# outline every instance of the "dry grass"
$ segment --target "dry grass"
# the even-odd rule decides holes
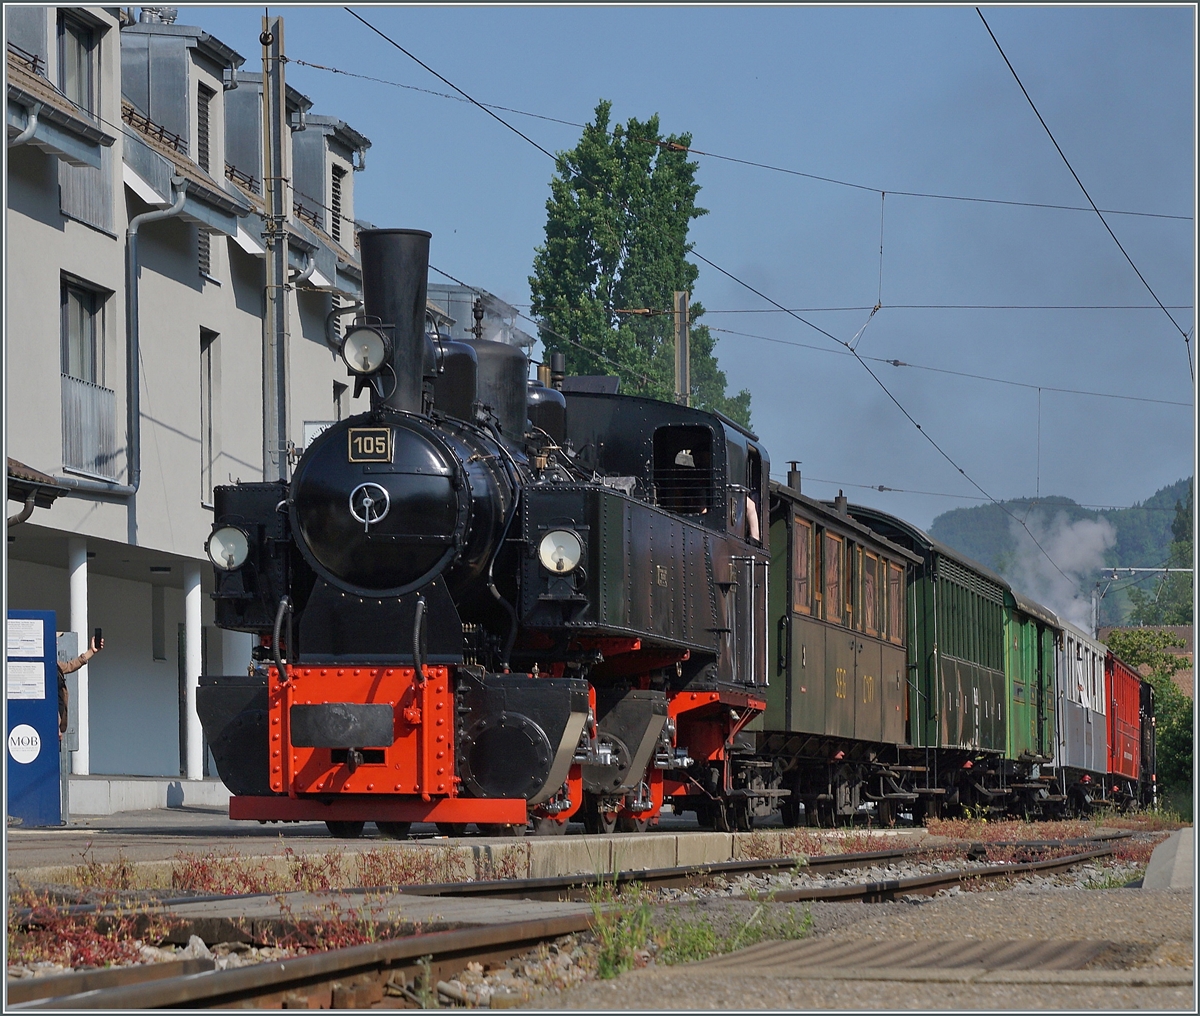
[[[95,859],[90,840],[81,853],[81,863],[75,867],[75,882],[80,888],[102,890],[128,890],[135,887],[136,870],[133,864],[120,852],[115,860],[108,862],[100,862]]]
[[[1094,834],[1098,827],[1094,822],[1079,820],[1040,822],[1028,822],[1017,820],[989,820],[981,818],[961,819],[930,819],[926,826],[927,831],[932,835],[976,842],[1045,840],[1082,838]]]
[[[196,854],[179,850],[173,860],[172,889],[196,892],[207,895],[227,895],[284,891],[287,887],[282,874],[272,869],[266,858],[245,858],[240,855],[218,855],[211,851],[205,854]]]
[[[137,963],[140,959],[140,949],[144,941],[162,941],[173,927],[169,919],[149,912],[142,906],[113,910],[99,919],[94,915],[73,915],[52,901],[48,894],[25,890],[10,892],[7,913],[7,964],[49,962],[68,967],[100,967]],[[18,920],[17,911],[29,909],[29,915]]]
[[[836,854],[855,853],[892,849],[898,846],[895,838],[864,831],[851,831],[835,837],[821,834],[818,830],[792,829],[781,833],[781,851],[783,856],[823,856]],[[746,856],[753,858],[775,856],[770,854],[747,853]]]
[[[385,886],[427,884],[470,881],[475,873],[468,874],[465,857],[461,851],[447,847],[434,847],[414,850],[382,848],[367,851],[357,856],[357,884],[364,886]]]

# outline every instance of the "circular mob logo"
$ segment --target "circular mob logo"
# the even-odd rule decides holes
[[[28,764],[34,761],[40,753],[41,745],[41,739],[36,729],[28,724],[19,724],[10,731],[8,738],[8,751],[14,761],[23,764]]]

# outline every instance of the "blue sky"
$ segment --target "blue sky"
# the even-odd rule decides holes
[[[599,98],[612,99],[617,120],[659,113],[665,132],[690,132],[698,149],[880,188],[1069,205],[1087,204],[971,7],[358,7],[359,13],[475,98],[577,123],[587,120]],[[1090,504],[1128,505],[1193,470],[1192,392],[1183,339],[1161,310],[906,310],[899,305],[1154,305],[1152,299],[1094,213],[886,196],[880,286],[880,194],[698,156],[703,216],[691,231],[698,252],[790,308],[881,307],[857,345],[864,356],[1056,387],[1174,400],[1185,407],[1042,391],[1039,489]],[[1151,286],[1186,332],[1194,319],[1195,59],[1192,7],[985,7],[992,28],[1066,155],[1099,207],[1187,216],[1188,220],[1112,215],[1107,221]],[[517,305],[528,305],[532,252],[542,238],[552,163],[545,155],[469,104],[290,64],[287,81],[315,100],[314,112],[341,117],[373,140],[366,171],[357,178],[357,214],[379,225],[430,229],[434,264]],[[750,389],[754,427],[769,446],[777,478],[798,458],[813,496],[848,495],[926,525],[943,510],[978,503],[960,498],[863,490],[850,483],[967,496],[980,493],[932,448],[861,366],[821,335],[702,264],[695,295],[707,308],[706,324],[777,341],[718,332],[717,354],[733,390]],[[1037,391],[873,362],[872,369],[932,438],[992,496],[1032,496],[1038,484]],[[337,7],[281,7],[289,57],[444,92],[439,81]],[[198,24],[244,55],[247,70],[260,70],[261,7],[182,7],[179,22]],[[550,151],[572,147],[579,128],[504,112],[500,114]],[[807,312],[802,316],[847,341],[864,325],[869,310]]]

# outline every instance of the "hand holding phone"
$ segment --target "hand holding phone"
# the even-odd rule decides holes
[[[91,648],[94,653],[102,650],[104,645],[102,635],[102,628],[98,627],[94,629],[92,640]]]

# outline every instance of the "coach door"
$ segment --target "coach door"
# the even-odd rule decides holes
[[[849,738],[854,737],[856,661],[857,638],[849,625],[850,617],[847,589],[845,541],[841,536],[826,531],[821,538],[823,589],[823,616],[827,622],[825,662],[825,734]]]
[[[823,598],[819,590],[819,556],[812,521],[793,514],[791,545],[790,691],[791,712],[788,729],[810,733],[825,733],[825,702],[826,626],[817,619]]]

